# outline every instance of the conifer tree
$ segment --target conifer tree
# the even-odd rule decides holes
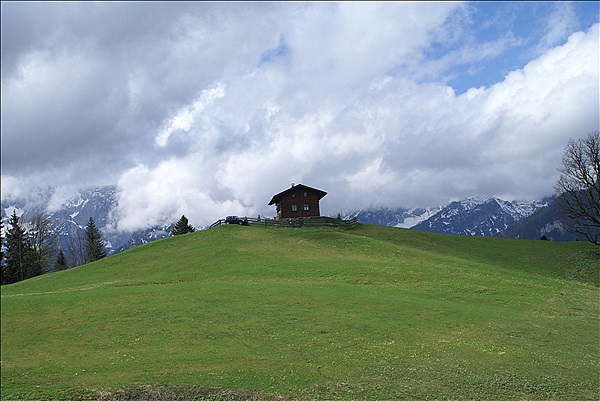
[[[67,261],[65,255],[62,250],[63,249],[59,249],[55,265],[55,271],[60,271],[68,269],[68,266]]]
[[[94,221],[91,216],[86,227],[85,259],[86,264],[106,257],[105,245],[100,232],[96,226]]]
[[[172,231],[172,235],[177,235],[189,233],[193,232],[196,230],[189,223],[187,218],[183,215],[173,228]]]
[[[3,268],[4,264],[4,232],[3,228],[4,228],[2,219],[0,219],[0,269]]]
[[[30,247],[27,235],[24,228],[21,226],[19,216],[17,216],[15,210],[7,223],[12,227],[7,231],[6,238],[5,264],[2,267],[2,276],[1,278],[2,284],[8,284],[20,281],[29,277],[29,272],[28,259],[31,255]]]

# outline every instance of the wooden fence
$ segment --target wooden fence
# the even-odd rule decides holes
[[[241,219],[241,225],[258,225],[266,227],[292,228],[297,227],[320,227],[324,226],[345,227],[354,227],[358,222],[356,218],[349,220],[344,220],[335,218],[325,217],[290,218],[278,219],[252,218],[245,217]],[[211,228],[221,225],[227,224],[225,219],[219,219],[208,227]]]

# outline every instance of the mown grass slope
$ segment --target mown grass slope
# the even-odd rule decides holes
[[[598,285],[600,269],[599,251],[588,243],[560,243],[449,236],[361,224],[353,229],[315,228],[280,229],[257,227],[225,226],[154,242],[85,266],[2,287],[2,400],[66,399],[92,397],[115,400],[119,389],[133,389],[139,386],[239,390],[260,398],[321,399],[598,400],[600,366]]]

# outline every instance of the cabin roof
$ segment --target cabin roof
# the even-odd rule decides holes
[[[297,184],[273,196],[271,200],[267,205],[272,205],[280,202],[281,198],[288,193],[298,191],[312,192],[312,193],[316,194],[319,200],[325,196],[327,192],[317,189],[301,184]]]

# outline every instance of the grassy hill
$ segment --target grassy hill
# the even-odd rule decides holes
[[[451,236],[361,224],[354,229],[312,228],[283,229],[258,227],[226,226],[153,242],[88,265],[2,287],[1,356],[2,400],[93,399],[258,399],[347,400],[378,399],[529,400],[597,400],[600,389],[599,295],[600,255],[595,246],[582,242],[562,243]]]

